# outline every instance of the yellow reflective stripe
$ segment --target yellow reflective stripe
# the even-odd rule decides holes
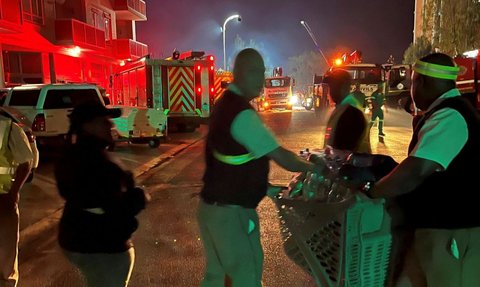
[[[425,62],[421,61],[417,61],[413,67],[414,71],[423,75],[429,76],[435,78],[451,80],[456,80],[460,68],[456,66],[454,67],[435,64]]]
[[[83,210],[93,214],[100,215],[105,214],[105,211],[101,208],[87,208]]]
[[[241,165],[255,159],[255,157],[250,153],[239,155],[224,155],[215,150],[213,150],[213,156],[218,160],[224,163],[231,165]]]

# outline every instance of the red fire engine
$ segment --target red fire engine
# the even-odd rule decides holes
[[[456,63],[460,68],[459,75],[457,79],[457,87],[463,95],[469,98],[476,106],[480,111],[480,85],[479,80],[480,72],[478,67],[480,60],[480,54],[478,49],[473,51],[467,52],[460,56],[455,57],[454,59]]]
[[[209,118],[215,94],[214,79],[215,70],[214,63],[214,57],[199,51],[191,51],[183,53],[174,52],[174,56],[166,59],[151,59],[147,56],[141,60],[123,66],[113,75],[113,105],[136,107],[139,98],[144,107],[166,115],[168,120],[168,127],[180,131],[192,132],[203,122]]]

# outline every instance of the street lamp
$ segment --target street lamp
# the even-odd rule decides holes
[[[324,59],[327,65],[327,66],[331,66],[330,65],[328,61],[323,52],[318,45],[318,44],[314,35],[306,21],[303,20],[299,23],[305,28],[307,32],[310,36],[314,43],[316,47],[319,51]]]
[[[242,20],[240,15],[233,15],[229,17],[224,21],[222,29],[223,37],[223,45],[224,63],[224,69],[226,72],[226,43],[225,39],[226,28],[226,24],[231,20],[236,19],[240,22]]]

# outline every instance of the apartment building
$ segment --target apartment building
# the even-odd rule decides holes
[[[136,21],[146,21],[146,5],[144,0],[0,0],[0,87],[4,86],[8,87],[28,83],[42,83],[83,82],[96,83],[110,91],[110,75],[115,68],[133,60],[138,59],[148,54],[148,46],[136,40],[136,34],[135,25]]]

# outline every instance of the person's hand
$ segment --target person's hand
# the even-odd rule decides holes
[[[269,184],[267,190],[267,196],[271,198],[276,198],[282,191],[285,187],[272,185],[273,184]]]
[[[374,182],[375,180],[375,176],[368,167],[356,167],[350,164],[344,164],[340,169],[338,174],[344,184],[353,189],[359,189],[364,186],[365,182],[371,181]]]

